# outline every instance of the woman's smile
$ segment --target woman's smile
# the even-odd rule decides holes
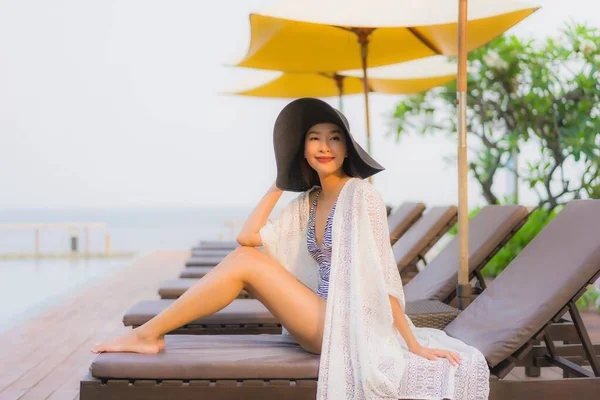
[[[336,157],[321,156],[319,157],[315,157],[317,161],[319,161],[321,163],[327,163],[333,160]]]

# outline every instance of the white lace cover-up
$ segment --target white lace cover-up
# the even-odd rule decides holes
[[[319,372],[317,398],[324,400],[355,399],[459,399],[472,400],[487,399],[489,394],[489,369],[483,355],[476,349],[448,336],[441,330],[415,327],[407,316],[407,321],[420,344],[427,347],[448,349],[459,353],[462,363],[454,367],[444,357],[432,362],[408,351],[406,344],[394,325],[389,295],[396,297],[404,309],[405,305],[404,293],[399,273],[390,246],[385,206],[379,194],[368,182],[354,177],[343,188],[338,197],[333,222],[333,241],[324,335]],[[318,265],[308,252],[306,245],[306,234],[310,208],[307,191],[302,193],[275,217],[270,218],[260,232],[264,247],[269,255],[278,261],[308,287],[316,292],[319,281]]]

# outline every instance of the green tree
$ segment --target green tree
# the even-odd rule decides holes
[[[483,196],[489,204],[498,204],[503,200],[493,187],[494,179],[501,170],[511,170],[509,160],[513,151],[519,152],[520,146],[530,141],[539,145],[539,158],[516,171],[520,180],[536,193],[539,200],[538,206],[550,211],[573,198],[600,198],[600,36],[598,30],[582,25],[568,25],[561,36],[538,41],[521,39],[515,36],[501,36],[486,46],[469,53],[467,125],[471,147],[469,169],[479,184]],[[406,98],[397,105],[394,114],[398,140],[408,132],[456,135],[456,82],[443,87]]]

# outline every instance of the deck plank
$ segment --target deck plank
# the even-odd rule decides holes
[[[16,400],[20,398],[25,392],[24,390],[8,390],[0,392],[0,400]]]

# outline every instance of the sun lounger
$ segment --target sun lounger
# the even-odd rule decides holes
[[[425,209],[425,205],[421,202],[405,202],[391,212],[388,217],[388,225],[391,244],[393,244],[421,217]]]
[[[423,203],[415,202],[406,202],[393,211],[388,218],[388,223],[390,234],[391,244],[395,243],[408,229],[412,225],[420,218],[424,211],[425,207]],[[192,249],[192,257],[185,263],[186,267],[192,267],[196,266],[203,267],[209,267],[217,265],[227,254],[214,254],[215,248]],[[205,250],[210,252],[204,254]],[[233,248],[228,250],[233,250]]]
[[[573,201],[530,243],[502,274],[451,323],[445,329],[447,334],[479,349],[487,359],[490,369],[490,399],[593,399],[600,393],[600,369],[597,356],[578,314],[575,303],[587,286],[600,275],[600,201]],[[158,398],[181,399],[195,398],[200,399],[315,399],[319,357],[304,351],[289,337],[274,335],[181,335],[168,335],[165,350],[156,356],[125,353],[100,354],[93,362],[89,374],[81,382],[81,400]],[[583,368],[563,356],[566,350],[555,346],[549,332],[553,321],[567,310],[571,312],[581,340],[581,351],[591,365],[592,371]],[[534,350],[537,359],[543,359],[546,364],[560,367],[576,379],[504,380],[514,367],[519,366]],[[534,347],[535,340],[546,340],[547,347]]]
[[[480,285],[485,285],[481,271],[488,262],[514,235],[528,219],[529,211],[526,207],[518,205],[491,205],[483,208],[469,223],[469,272],[471,278],[477,277]],[[457,235],[431,262],[408,283],[403,287],[407,301],[433,299],[448,303],[453,299],[458,281],[459,256],[458,258],[459,243]]]
[[[423,299],[434,299],[444,303],[449,303],[455,298],[455,289],[458,282],[456,272],[458,268],[457,245],[457,239],[452,243],[410,282],[404,288],[407,303]],[[556,319],[552,325],[550,331],[555,340],[573,343],[577,343],[579,339],[574,325],[571,321],[563,319]],[[474,252],[470,261],[470,277],[476,279],[482,291],[486,286],[480,271],[491,257],[483,252]],[[470,228],[470,248],[483,238],[477,224]],[[539,368],[532,363],[527,368],[526,372],[527,376],[539,376]]]
[[[393,254],[400,272],[403,277],[411,267],[415,267],[418,261],[425,261],[425,256],[430,249],[453,227],[457,220],[457,210],[455,206],[443,206],[441,207],[434,207],[429,210],[400,238],[396,242],[392,247]]]
[[[588,284],[593,283],[600,275],[600,200],[577,200],[568,204],[489,286],[446,329],[447,333],[476,347],[485,354],[494,374],[503,379],[515,366],[525,365],[533,359],[541,366],[558,366],[570,376],[589,377],[600,377],[600,367],[598,357],[598,347],[592,345],[575,303],[585,291]],[[556,324],[566,312],[570,312],[579,344],[564,346],[553,343],[558,339],[552,334],[558,330]],[[581,367],[571,360],[575,354],[591,363],[593,373]],[[570,385],[562,383],[555,388],[563,393],[564,398],[594,398],[563,392]],[[546,391],[535,394],[539,398],[549,398],[557,393]],[[600,391],[600,379],[593,379],[597,395]],[[590,382],[584,378],[580,384],[582,388]],[[468,329],[474,323],[479,329]],[[546,346],[537,345],[542,340]]]
[[[281,333],[281,324],[268,310],[264,305],[257,300],[237,300],[218,312],[187,325],[180,331],[189,334],[255,334],[268,333],[277,334]],[[146,322],[157,314],[157,310],[161,310],[169,306],[175,300],[153,300],[139,302],[125,314],[123,321],[125,326],[137,327]]]
[[[529,213],[525,207],[514,205],[486,207],[469,222],[469,227],[476,235],[470,242],[470,263],[473,271],[482,269],[490,258],[514,235],[526,220]],[[436,284],[439,292],[433,292],[433,283],[429,288],[432,298],[411,298],[405,290],[408,302],[419,300],[445,300],[450,297],[448,293],[449,285],[456,281],[458,251],[454,243],[458,239],[453,239],[449,245],[433,260],[426,269],[439,268],[453,272],[449,274],[437,274],[445,278]],[[166,307],[168,303],[155,302],[149,303],[142,301],[126,312],[124,319],[125,324],[131,323],[130,315],[142,316],[141,309],[147,321]],[[160,294],[163,299],[167,295],[171,298],[176,298],[197,281],[188,279],[180,279],[161,286]],[[438,312],[430,311],[431,321],[429,326],[440,327],[440,319],[448,322],[457,313],[453,312],[448,313],[446,308],[442,308]],[[253,308],[258,301],[252,300],[235,300],[248,306],[248,313],[252,312]],[[449,219],[454,218],[456,209],[452,207],[445,216]],[[187,327],[182,327],[174,333],[186,333]],[[194,321],[194,325],[203,325],[203,320]],[[144,319],[136,318],[137,323],[144,323]],[[419,227],[415,225],[406,235],[410,235],[412,230]],[[395,254],[411,254],[408,252],[395,252]],[[395,246],[401,245],[400,240]],[[450,294],[455,293],[450,289]],[[220,314],[216,312],[215,317]],[[424,322],[422,326],[427,326]]]

